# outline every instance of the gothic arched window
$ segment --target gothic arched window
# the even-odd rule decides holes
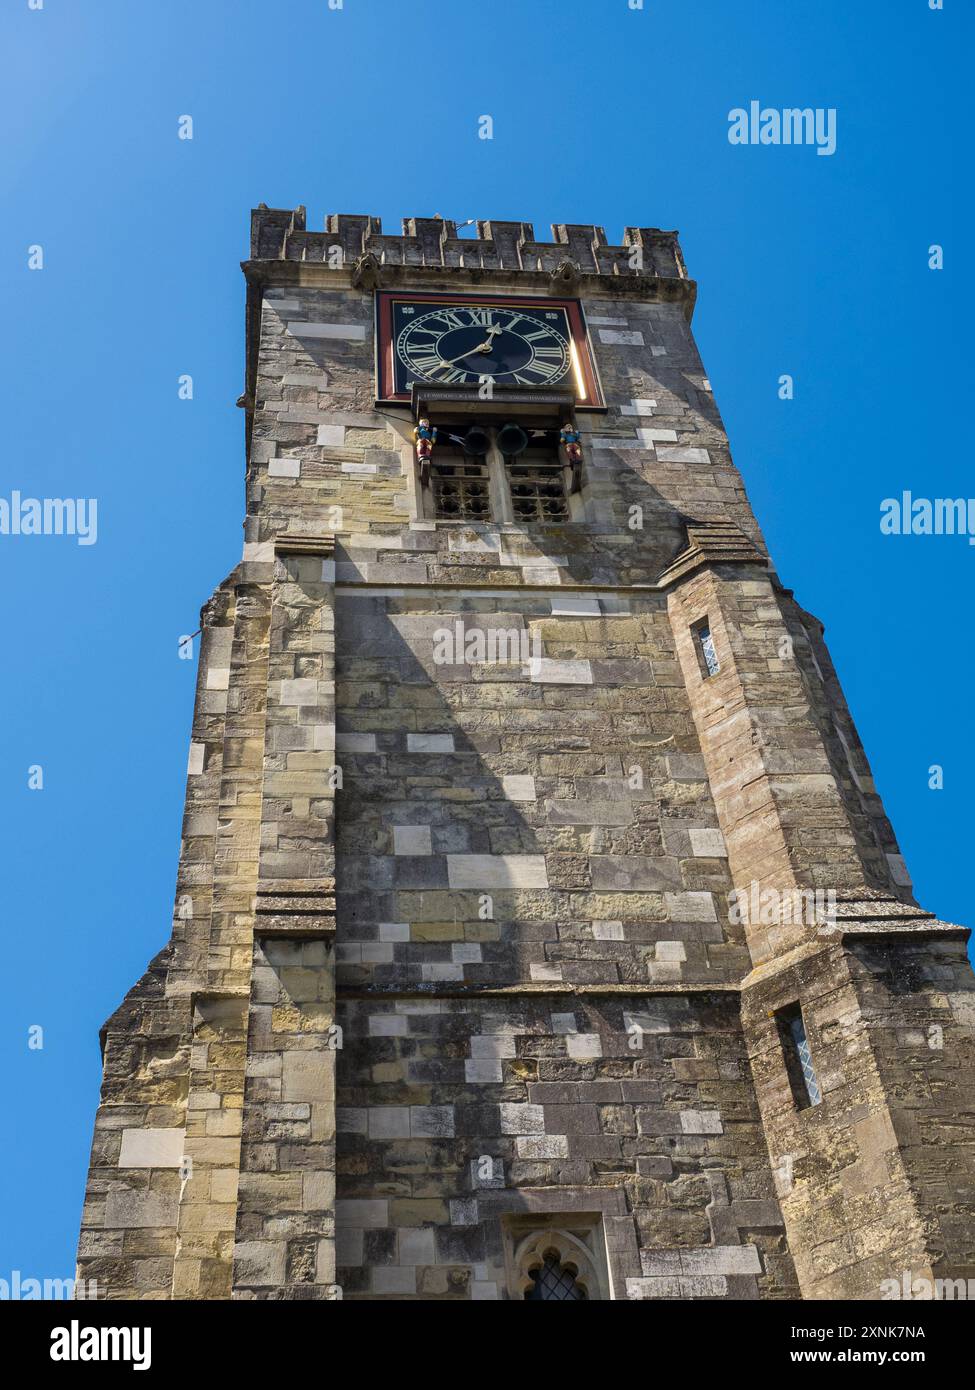
[[[564,1301],[584,1300],[588,1298],[586,1291],[577,1280],[578,1270],[570,1261],[562,1265],[557,1250],[548,1250],[541,1265],[528,1270],[531,1283],[524,1293],[524,1300],[541,1300]]]
[[[578,1224],[557,1215],[548,1219],[525,1217],[509,1226],[511,1241],[508,1258],[508,1277],[509,1297],[519,1300],[586,1301],[600,1300],[607,1297],[605,1271],[601,1272],[602,1262],[598,1254],[597,1229],[590,1218]],[[570,1223],[576,1225],[576,1229],[568,1229]]]

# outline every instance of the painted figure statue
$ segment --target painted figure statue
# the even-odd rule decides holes
[[[431,427],[429,420],[425,417],[420,419],[413,431],[416,455],[419,466],[421,483],[426,484],[433,450],[436,443],[437,435],[436,427]]]
[[[580,434],[573,421],[564,423],[560,432],[560,446],[564,449],[566,458],[572,470],[572,485],[571,490],[574,494],[581,489],[581,473],[583,454]]]

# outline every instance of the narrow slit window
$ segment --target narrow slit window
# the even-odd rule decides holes
[[[798,1109],[811,1108],[821,1103],[822,1095],[816,1074],[801,1009],[797,1003],[775,1013],[788,1076],[794,1100]]]
[[[708,619],[704,619],[693,627],[693,631],[695,638],[698,657],[703,677],[708,677],[716,675],[720,668]]]

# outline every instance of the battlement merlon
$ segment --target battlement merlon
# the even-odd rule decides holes
[[[458,238],[456,222],[440,217],[404,217],[401,235],[383,234],[380,218],[364,215],[328,214],[323,232],[307,231],[305,208],[273,209],[261,205],[251,213],[250,268],[256,262],[298,263],[353,267],[362,256],[373,255],[380,270],[400,267],[554,274],[607,277],[630,282],[625,288],[639,293],[640,282],[661,280],[682,282],[692,308],[694,282],[689,280],[676,232],[649,227],[625,227],[622,246],[609,245],[603,228],[589,224],[552,224],[552,241],[537,241],[531,223],[477,220],[477,238]]]

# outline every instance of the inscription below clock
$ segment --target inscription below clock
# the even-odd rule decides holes
[[[505,306],[474,305],[438,307],[409,318],[397,335],[395,347],[398,361],[416,379],[444,384],[475,384],[486,381],[529,386],[555,385],[568,375],[572,366],[568,339],[561,329],[565,327],[563,315],[550,315],[556,322],[549,322],[538,313]]]

